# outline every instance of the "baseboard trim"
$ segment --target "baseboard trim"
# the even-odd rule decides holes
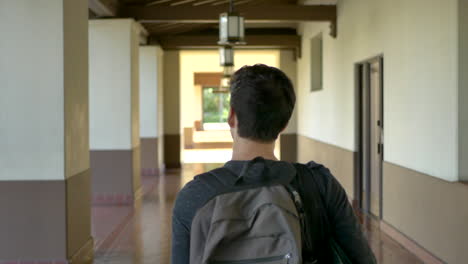
[[[408,237],[390,224],[382,220],[380,223],[380,229],[386,234],[396,241],[409,251],[422,260],[425,264],[444,264],[446,263],[435,256],[430,252]]]
[[[94,253],[94,241],[92,237],[90,237],[88,241],[69,259],[68,263],[71,264],[91,264],[93,263]]]

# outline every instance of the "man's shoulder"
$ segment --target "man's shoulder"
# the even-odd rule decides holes
[[[177,196],[173,211],[174,216],[187,223],[184,224],[190,225],[191,221],[199,209],[210,200],[217,195],[222,192],[222,185],[219,181],[218,177],[213,172],[214,170],[207,172],[197,175],[180,190]]]

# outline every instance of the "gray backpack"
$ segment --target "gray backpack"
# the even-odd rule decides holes
[[[226,190],[221,194],[214,197],[198,210],[192,222],[190,248],[190,264],[297,264],[302,263],[302,247],[301,228],[302,214],[300,197],[294,189],[288,185],[291,179],[271,180],[261,182],[247,183],[243,182],[241,177],[235,176],[239,180],[232,186],[226,186]],[[225,177],[232,173],[224,167],[211,172]]]

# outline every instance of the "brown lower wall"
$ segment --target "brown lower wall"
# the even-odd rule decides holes
[[[66,203],[67,225],[67,254],[69,259],[81,252],[86,255],[91,252],[83,252],[87,250],[85,246],[90,241],[92,241],[91,232],[91,171],[89,168],[88,170],[68,178],[66,181],[66,188],[67,196]]]
[[[383,219],[427,250],[447,263],[466,263],[468,258],[468,186],[460,183],[451,183],[384,161],[383,172]]]
[[[356,153],[339,147],[328,144],[300,135],[297,136],[297,148],[298,162],[307,163],[305,162],[313,161],[322,164],[331,170],[332,174],[336,177],[345,189],[348,195],[351,199],[354,198],[354,180],[356,171],[357,155]]]
[[[129,150],[90,150],[90,158],[92,181],[92,202],[95,204],[108,204],[133,203],[135,193],[140,187],[140,148],[139,147]]]
[[[383,168],[383,231],[390,232],[391,236],[404,245],[409,245],[408,249],[429,263],[437,263],[437,258],[447,263],[465,263],[468,258],[468,185],[460,183],[452,183],[393,164],[384,161]],[[350,197],[354,197],[354,177],[358,161],[356,153],[341,148],[299,135],[298,140],[298,161],[303,163],[313,160],[328,167],[344,187]]]
[[[297,155],[298,135],[296,134],[281,134],[280,137],[280,154],[281,160],[291,162],[297,162],[298,160]]]
[[[181,138],[180,134],[165,134],[164,137],[164,159],[165,167],[169,169],[180,168],[181,168],[181,161],[180,163],[181,157],[180,155],[181,151]]]
[[[2,211],[0,219],[0,262],[21,260],[42,261],[41,263],[53,263],[54,260],[59,261],[76,260],[72,263],[83,264],[91,263],[93,252],[91,232],[91,218],[90,195],[91,184],[90,169],[70,177],[65,180],[21,181],[0,181],[0,207]]]
[[[158,169],[158,138],[140,138],[141,160],[141,166],[142,170],[149,169]]]
[[[51,259],[66,260],[67,254],[66,232],[67,228],[65,208],[66,208],[66,189],[64,180],[53,180],[49,181],[0,181],[0,207],[2,211],[0,219],[0,261],[5,260],[16,260],[20,259],[39,260],[47,260]]]

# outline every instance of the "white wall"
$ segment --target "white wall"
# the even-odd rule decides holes
[[[338,39],[329,38],[329,24],[302,23],[300,30],[303,36],[302,57],[298,62],[298,85],[299,89],[298,126],[299,134],[353,151],[357,149],[355,138],[357,129],[355,119],[354,67],[355,63],[380,54],[384,54],[384,84],[385,160],[392,163],[450,181],[458,180],[457,115],[457,0],[442,1],[436,0],[385,0],[379,1],[367,0],[338,1]],[[324,89],[310,94],[310,59],[309,40],[319,32],[324,32]]]
[[[94,150],[119,149],[131,149],[135,144],[134,136],[137,124],[138,108],[138,83],[138,72],[134,67],[138,68],[138,45],[139,33],[132,19],[107,19],[105,20],[89,20],[89,92],[90,102],[90,147]]]
[[[63,63],[64,59],[63,4],[62,0],[38,0],[34,1],[22,0],[14,1],[0,1],[0,31],[2,35],[0,41],[0,180],[50,180],[64,179],[64,78]]]
[[[222,67],[219,66],[219,52],[215,50],[193,51],[187,50],[185,51],[181,51],[180,62],[181,111],[181,130],[185,127],[193,127],[194,121],[199,120],[201,115],[202,107],[202,101],[193,99],[196,98],[194,80],[194,74],[197,72],[222,72]],[[236,50],[234,59],[235,69],[238,69],[245,65],[252,65],[260,63],[275,67],[279,67],[279,51],[275,50]]]
[[[157,120],[158,114],[158,87],[157,52],[158,46],[142,46],[140,49],[140,137],[145,138],[153,138],[158,137],[158,124]]]

